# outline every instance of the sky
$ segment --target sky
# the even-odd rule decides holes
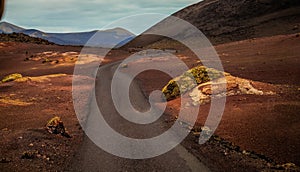
[[[73,32],[97,30],[105,28],[105,29],[118,26],[126,29],[136,34],[140,33],[167,16],[189,5],[199,2],[201,0],[6,0],[6,9],[3,20],[25,28],[32,28],[47,32]],[[140,14],[158,13],[163,15],[140,15]],[[139,17],[129,17],[127,16],[137,15]],[[133,21],[127,22],[128,18]]]

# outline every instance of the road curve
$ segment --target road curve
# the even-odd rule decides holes
[[[210,170],[194,156],[186,150],[183,146],[179,145],[170,151],[162,155],[153,158],[136,160],[132,159],[121,158],[106,152],[97,146],[85,135],[83,141],[77,153],[74,157],[73,161],[65,171],[108,171],[112,172],[117,171],[162,171],[166,172],[171,171],[187,171],[198,172],[202,171],[205,172]],[[100,67],[97,74],[95,89],[95,93],[98,106],[101,108],[101,112],[108,124],[116,131],[129,137],[140,138],[149,138],[157,135],[163,132],[166,128],[166,124],[162,118],[155,122],[149,125],[139,125],[131,123],[120,116],[116,110],[112,101],[111,94],[111,80],[116,69],[120,62],[117,62]],[[130,91],[131,89],[130,99],[134,107],[138,108],[140,110],[149,107],[148,101],[143,94],[136,81],[131,84]],[[133,153],[135,151],[133,146],[132,151]],[[87,118],[90,116],[87,113]],[[87,121],[86,125],[89,125]]]

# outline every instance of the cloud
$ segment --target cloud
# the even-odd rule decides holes
[[[199,0],[120,0],[88,0],[84,1],[80,0],[28,0],[24,1],[14,0],[8,0],[6,6],[6,12],[4,18],[5,21],[11,22],[24,27],[35,28],[50,32],[65,32],[80,31],[98,29],[120,18],[132,15],[146,13],[160,13],[169,15],[186,6],[196,2]],[[158,21],[153,21],[153,24]]]

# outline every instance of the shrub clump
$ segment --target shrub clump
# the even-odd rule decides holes
[[[1,81],[3,83],[13,81],[17,79],[22,78],[22,75],[18,73],[13,73],[15,74],[11,74],[4,77]]]
[[[162,89],[163,94],[164,94],[167,101],[174,99],[180,95],[192,89],[196,86],[202,83],[204,83],[221,77],[224,76],[223,72],[217,70],[212,68],[207,68],[204,66],[197,66],[187,71],[178,77],[175,78],[169,81],[167,85]]]

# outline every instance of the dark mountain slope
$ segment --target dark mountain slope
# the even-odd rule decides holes
[[[189,22],[195,26],[204,33],[213,44],[218,44],[247,39],[261,37],[283,34],[288,34],[300,32],[300,0],[205,0],[193,5],[192,5],[177,12],[173,15]],[[126,45],[125,48],[134,47],[144,47],[163,39],[162,37],[158,36],[141,35]],[[162,25],[161,23],[148,30],[154,29]]]
[[[191,23],[201,30],[214,43],[222,43],[258,37],[271,36],[281,34],[287,34],[296,32],[300,32],[299,26],[300,20],[300,0],[214,0],[216,1],[208,0],[188,7],[174,14],[174,16],[181,18]]]

